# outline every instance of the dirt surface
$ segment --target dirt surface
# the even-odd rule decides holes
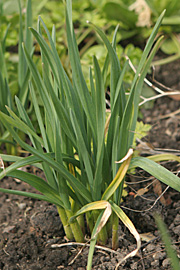
[[[78,257],[73,261],[81,247],[74,245],[53,248],[53,244],[67,243],[56,208],[48,203],[13,195],[1,194],[0,195],[0,270],[40,270],[73,269],[82,270],[86,269],[88,249],[87,246]],[[167,225],[171,235],[173,244],[180,257],[180,194],[174,190],[169,188],[158,201],[159,196],[167,187],[160,183],[153,178],[139,170],[136,175],[130,175],[127,180],[127,190],[128,194],[125,198],[122,206],[127,214],[131,219],[142,237],[142,247],[138,255],[122,264],[118,269],[146,269],[150,270],[167,269],[171,269],[166,253],[154,220],[154,213],[161,213]],[[179,101],[175,101],[167,97],[159,99],[155,103],[153,109],[146,110],[142,110],[145,123],[152,123],[152,129],[147,137],[143,141],[151,144],[150,147],[151,151],[169,151],[167,149],[172,149],[180,151],[180,123],[178,114],[169,114],[179,109]],[[110,250],[96,249],[93,261],[93,269],[115,269],[117,264],[123,257],[137,247],[134,239],[124,225],[120,223],[119,228],[119,248],[116,255]],[[177,65],[173,64],[173,73],[170,65],[159,69],[156,79],[170,87],[180,88],[180,72],[179,63],[177,60]],[[29,186],[14,179],[5,179],[1,180],[1,187],[5,188],[16,189],[27,191],[34,191]],[[179,165],[175,162],[168,162],[163,164],[169,169],[178,175],[179,169]],[[136,196],[136,193],[146,186],[146,193],[141,196]],[[106,247],[110,248],[110,242]]]

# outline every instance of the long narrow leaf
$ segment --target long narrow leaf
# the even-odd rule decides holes
[[[98,210],[106,209],[107,208],[109,204],[108,202],[104,200],[102,200],[98,201],[92,202],[84,206],[79,210],[75,213],[75,215],[71,217],[69,221],[70,223],[74,221],[74,219],[80,215],[81,215],[89,211]]]
[[[138,233],[130,219],[127,216],[119,206],[114,203],[115,202],[110,201],[110,202],[112,209],[115,213],[120,219],[133,235],[135,238],[137,242],[137,248],[130,253],[126,256],[121,261],[116,267],[116,270],[117,270],[120,263],[121,263],[130,257],[132,257],[136,255],[141,246],[141,241],[139,233]]]
[[[141,72],[142,69],[144,65],[148,55],[151,49],[155,39],[160,26],[163,19],[166,11],[164,10],[159,17],[157,21],[149,38],[146,45],[144,51],[143,49],[143,53],[137,69],[137,71],[132,84],[131,89],[133,89],[136,83],[138,77]]]
[[[41,138],[27,125],[22,121],[21,121],[19,117],[16,116],[16,115],[10,108],[6,107],[8,111],[12,117],[10,117],[7,115],[1,112],[0,111],[0,115],[3,122],[3,119],[8,123],[14,127],[28,134],[29,133],[38,141],[43,145],[43,142]]]
[[[176,253],[176,252],[173,247],[170,239],[170,235],[168,231],[167,230],[166,226],[163,221],[161,217],[158,215],[156,215],[155,218],[157,224],[161,234],[162,239],[165,245],[166,250],[169,260],[170,258],[171,265],[173,270],[179,270],[180,268],[180,261]]]
[[[33,45],[33,41],[31,33],[29,29],[32,25],[32,1],[30,0],[27,1],[26,14],[26,27],[25,32],[26,30],[26,36],[25,43],[28,53],[30,54],[32,50]]]
[[[19,196],[23,196],[39,200],[43,200],[53,204],[56,204],[57,202],[50,199],[43,195],[39,194],[38,194],[27,192],[16,190],[8,189],[0,188],[0,192],[11,194],[17,195]],[[58,204],[59,206],[59,203]]]
[[[63,90],[65,93],[69,107],[74,108],[74,110],[78,119],[80,119],[79,123],[82,125],[83,121],[82,120],[82,115],[83,115],[81,106],[80,105],[80,100],[78,96],[78,92],[76,86],[72,87],[71,83],[63,67],[59,58],[59,56],[56,49],[55,44],[46,26],[41,17],[39,17],[39,21],[41,22],[48,37],[49,42],[51,46],[52,51],[50,51],[50,50],[43,40],[37,34],[37,33],[32,30],[41,47],[42,50],[48,60],[49,66],[50,64],[52,71],[53,69],[53,74],[57,81],[59,87],[60,87],[59,83],[61,80]],[[53,63],[55,60],[56,66],[56,72],[54,75],[54,67]],[[53,59],[50,58],[51,54],[52,54]],[[59,79],[58,81],[58,77],[59,75]]]
[[[20,24],[19,31],[19,40],[18,53],[19,57],[18,68],[18,83],[20,88],[22,87],[23,81],[23,76],[25,68],[25,61],[21,44],[22,44],[23,40],[23,28],[22,11],[21,4],[20,0],[18,0],[19,8],[19,26]]]
[[[80,59],[77,47],[77,43],[76,43],[74,31],[72,25],[71,3],[71,2],[72,1],[68,0],[67,1],[66,18],[67,36],[69,52],[70,61],[71,63],[73,80],[78,90],[79,99],[81,100],[81,103],[86,114],[88,120],[91,126],[91,128],[95,137],[95,132],[96,120],[93,107],[94,107],[92,99],[86,84],[82,71],[80,61]]]
[[[157,41],[152,50],[148,58],[147,59],[145,64],[143,68],[138,81],[134,90],[134,96],[133,100],[134,106],[134,115],[130,131],[131,131],[129,135],[129,145],[132,145],[133,141],[134,133],[136,125],[138,114],[138,112],[139,98],[141,94],[142,88],[144,81],[144,79],[150,67],[150,65],[159,47],[161,42],[162,42],[163,36],[161,36]],[[132,91],[131,94],[133,94]],[[130,98],[131,100],[131,97]]]
[[[49,146],[48,141],[45,130],[41,114],[40,110],[36,97],[35,93],[34,88],[31,82],[30,82],[29,86],[31,94],[33,104],[35,111],[36,117],[38,122],[42,137],[44,142],[44,146],[47,152],[48,151],[49,153]]]
[[[41,161],[47,162],[47,164],[57,171],[67,180],[74,190],[74,191],[83,196],[82,197],[88,202],[89,202],[92,200],[90,192],[87,189],[80,181],[76,178],[62,165],[58,163],[51,158],[47,156],[45,156],[37,150],[27,144],[21,140],[17,134],[11,127],[12,126],[6,125],[5,123],[3,124],[7,126],[6,127],[10,132],[18,143],[20,144],[22,148],[26,149],[28,151],[41,159],[43,160]]]
[[[168,170],[155,162],[152,160],[142,157],[134,157],[136,158],[132,158],[129,168],[130,169],[137,167],[139,167],[143,169],[149,173],[162,182],[178,191],[180,191],[180,178],[178,177]]]
[[[64,205],[59,195],[56,190],[55,190],[49,185],[41,178],[37,176],[30,173],[25,172],[20,170],[15,170],[13,171],[6,174],[6,175],[10,177],[17,178],[27,183],[43,194],[50,200],[52,201],[52,203],[56,202],[56,204],[61,206],[64,207]]]
[[[101,38],[106,46],[108,51],[109,57],[111,64],[111,105],[113,105],[114,101],[114,99],[115,91],[120,74],[120,65],[118,57],[114,49],[110,43],[106,36],[101,29],[97,27],[97,26],[90,22],[87,22],[94,28]],[[116,35],[116,30],[115,33]]]
[[[130,155],[122,164],[119,169],[115,177],[111,183],[107,188],[103,194],[102,196],[102,200],[108,200],[114,193],[120,184],[123,180],[129,167],[130,162],[132,157],[132,155]]]
[[[86,145],[80,129],[76,118],[72,110],[70,113],[70,114],[72,125],[74,129],[74,131],[76,135],[77,144],[78,150],[80,157],[81,160],[82,158],[85,167],[87,176],[91,189],[92,191],[93,185],[93,175],[92,164],[89,153],[88,152],[87,147]]]
[[[103,211],[104,212],[103,210],[99,215],[98,217],[95,225],[92,232],[92,235],[90,243],[90,247],[88,255],[88,259],[87,270],[91,270],[92,268],[92,261],[94,252],[95,246],[97,239],[97,235],[96,234],[97,228],[98,228],[101,221],[101,219],[103,215]],[[92,236],[96,235],[95,237]]]

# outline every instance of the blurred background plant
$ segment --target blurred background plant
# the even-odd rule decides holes
[[[81,57],[83,57],[85,70],[90,61],[92,53],[96,54],[97,58],[104,55],[104,49],[101,40],[92,30],[87,27],[87,20],[92,21],[104,30],[111,40],[114,27],[119,23],[119,30],[117,36],[117,41],[120,54],[124,53],[128,55],[134,65],[136,66],[141,56],[141,50],[133,46],[143,47],[146,40],[152,31],[152,28],[157,18],[164,9],[168,9],[160,29],[160,34],[164,34],[167,38],[161,46],[162,51],[173,56],[170,61],[178,58],[180,54],[178,33],[180,32],[180,4],[178,0],[171,1],[169,0],[164,1],[156,0],[151,1],[139,0],[134,1],[116,0],[111,1],[107,0],[90,0],[86,1],[80,0],[73,0],[73,9],[74,25]],[[9,83],[13,86],[11,90],[13,93],[17,91],[16,74],[18,60],[17,52],[19,21],[19,1],[21,2],[22,10],[22,23],[25,30],[26,0],[0,0],[0,13],[1,27],[0,40],[3,40],[8,24],[10,25],[6,39],[6,52],[5,56],[9,79]],[[34,26],[37,20],[37,16],[41,13],[43,14],[42,18],[46,20],[48,29],[51,30],[54,23],[56,25],[57,33],[57,50],[62,60],[65,69],[69,72],[69,61],[67,57],[67,46],[65,37],[63,5],[63,1],[49,0],[40,1],[38,4],[33,0],[32,1],[33,18]],[[129,70],[126,77],[128,82],[132,81],[132,72]],[[40,53],[38,44],[35,49],[37,53]]]
[[[23,41],[26,44],[28,52],[31,54],[33,53],[33,42],[29,27],[32,26],[32,13],[31,0],[28,0],[27,3],[26,10],[24,18],[20,0],[19,0],[12,3],[12,1],[1,2],[0,6],[1,8],[1,29],[0,52],[0,57],[1,61],[0,70],[0,110],[6,113],[5,105],[9,106],[13,111],[17,111],[14,105],[14,96],[17,95],[21,101],[25,109],[29,108],[29,98],[28,81],[30,78],[30,74],[29,69],[26,63],[25,57],[21,45]],[[9,133],[1,124],[0,127],[0,142],[5,143],[7,152],[12,154],[16,154],[19,149],[13,140],[11,135]],[[14,51],[16,53],[11,53]],[[16,13],[19,12],[19,15]]]
[[[156,223],[160,232],[161,236],[162,239],[165,245],[165,249],[167,253],[168,259],[169,257],[170,263],[172,268],[170,269],[175,270],[179,270],[180,268],[180,261],[176,252],[171,242],[170,233],[169,233],[165,224],[163,221],[162,217],[157,214],[155,216]]]
[[[104,55],[104,49],[101,41],[97,35],[87,27],[87,20],[92,21],[104,30],[111,40],[114,27],[119,23],[119,30],[117,36],[117,46],[120,54],[124,53],[128,55],[134,65],[137,66],[137,63],[141,56],[141,50],[138,48],[143,48],[145,43],[151,32],[157,18],[164,9],[168,9],[162,23],[159,34],[163,34],[166,38],[161,47],[163,52],[172,56],[167,60],[172,61],[176,59],[180,56],[179,39],[178,33],[180,32],[180,2],[177,0],[172,1],[168,0],[164,1],[156,0],[151,1],[139,0],[134,1],[116,0],[111,1],[107,0],[90,0],[86,1],[80,0],[73,0],[73,10],[74,24],[80,55],[83,58],[85,70],[90,61],[92,53],[96,54],[97,58]],[[47,28],[50,30],[55,23],[57,31],[57,50],[62,60],[65,69],[69,72],[69,61],[67,57],[67,46],[65,37],[63,5],[63,1],[49,0],[40,1],[38,4],[33,0],[32,1],[33,18],[34,26],[37,20],[37,16],[41,13],[43,14],[42,18],[47,21]],[[10,0],[1,0],[1,32],[0,36],[1,41],[6,31],[7,24],[11,23],[6,41],[6,46],[9,54],[6,53],[7,65],[10,60],[9,68],[12,77],[10,82],[15,84],[15,70],[12,70],[11,62],[13,61],[13,69],[16,69],[17,55],[12,52],[17,52],[19,17],[19,12],[18,1]],[[26,0],[20,0],[23,12],[22,17],[24,25],[26,11],[25,4]],[[127,80],[132,80],[132,72],[127,70]],[[39,51],[38,44],[35,49],[38,55]],[[164,59],[162,63],[166,63]]]

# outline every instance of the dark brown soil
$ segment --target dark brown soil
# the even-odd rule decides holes
[[[82,270],[86,269],[88,249],[87,246],[78,257],[72,262],[81,247],[74,245],[53,248],[53,244],[67,243],[57,211],[56,207],[44,202],[0,193],[0,270],[40,270],[73,269]],[[131,219],[140,234],[149,233],[148,240],[143,237],[141,252],[134,258],[130,259],[119,267],[119,269],[146,269],[150,270],[167,269],[171,269],[164,247],[159,235],[154,219],[154,212],[161,213],[170,232],[173,244],[180,257],[180,194],[174,190],[169,188],[160,200],[157,200],[159,193],[163,191],[166,187],[162,184],[157,188],[151,177],[138,170],[137,174],[129,176],[127,180],[127,190],[128,194],[125,198],[122,206],[127,214]],[[167,97],[156,101],[153,108],[148,110],[143,109],[144,121],[153,125],[151,130],[145,142],[151,143],[151,147],[155,151],[170,149],[180,150],[180,127],[179,116],[175,114],[164,118],[162,117],[179,109],[179,101],[175,101]],[[127,229],[120,222],[119,229],[119,254],[115,254],[111,251],[96,249],[93,261],[93,269],[115,269],[118,262],[121,259],[136,247],[135,241]],[[173,63],[173,71],[167,66],[160,69],[159,76],[155,78],[163,83],[168,83],[163,78],[169,78],[173,83],[169,87],[180,87],[180,74],[179,61],[174,71],[175,63]],[[26,184],[13,179],[5,179],[1,180],[1,187],[6,188],[32,191],[32,189]],[[179,170],[179,164],[172,162],[168,162],[163,164],[178,175]],[[143,196],[135,196],[136,192],[146,186],[148,190]],[[143,180],[147,180],[147,182],[138,183]],[[150,208],[157,199],[154,207]],[[110,248],[110,243],[106,246]],[[138,213],[132,210],[138,210]]]

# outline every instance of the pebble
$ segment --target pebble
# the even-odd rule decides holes
[[[155,261],[151,262],[151,265],[154,267],[158,267],[159,265],[159,260],[153,260]]]
[[[111,261],[112,264],[115,265],[117,264],[117,259],[116,258],[112,258]]]
[[[174,224],[176,225],[180,225],[180,214],[177,214],[176,218],[174,220]]]
[[[20,210],[22,210],[26,208],[26,203],[19,203],[18,206]]]
[[[154,254],[153,257],[155,260],[162,260],[166,257],[166,253],[164,252],[158,252]]]
[[[146,250],[149,251],[147,252],[152,251],[156,249],[156,246],[154,244],[150,244],[148,246],[147,244]]]
[[[167,258],[163,260],[162,265],[162,266],[166,268],[170,266],[170,262],[169,258]]]
[[[137,270],[139,266],[138,265],[136,262],[130,265],[130,266],[132,270]]]
[[[173,232],[179,236],[180,236],[180,225],[177,226],[173,228],[172,227]]]
[[[41,270],[41,267],[36,265],[32,265],[34,266],[30,269],[33,270]]]

